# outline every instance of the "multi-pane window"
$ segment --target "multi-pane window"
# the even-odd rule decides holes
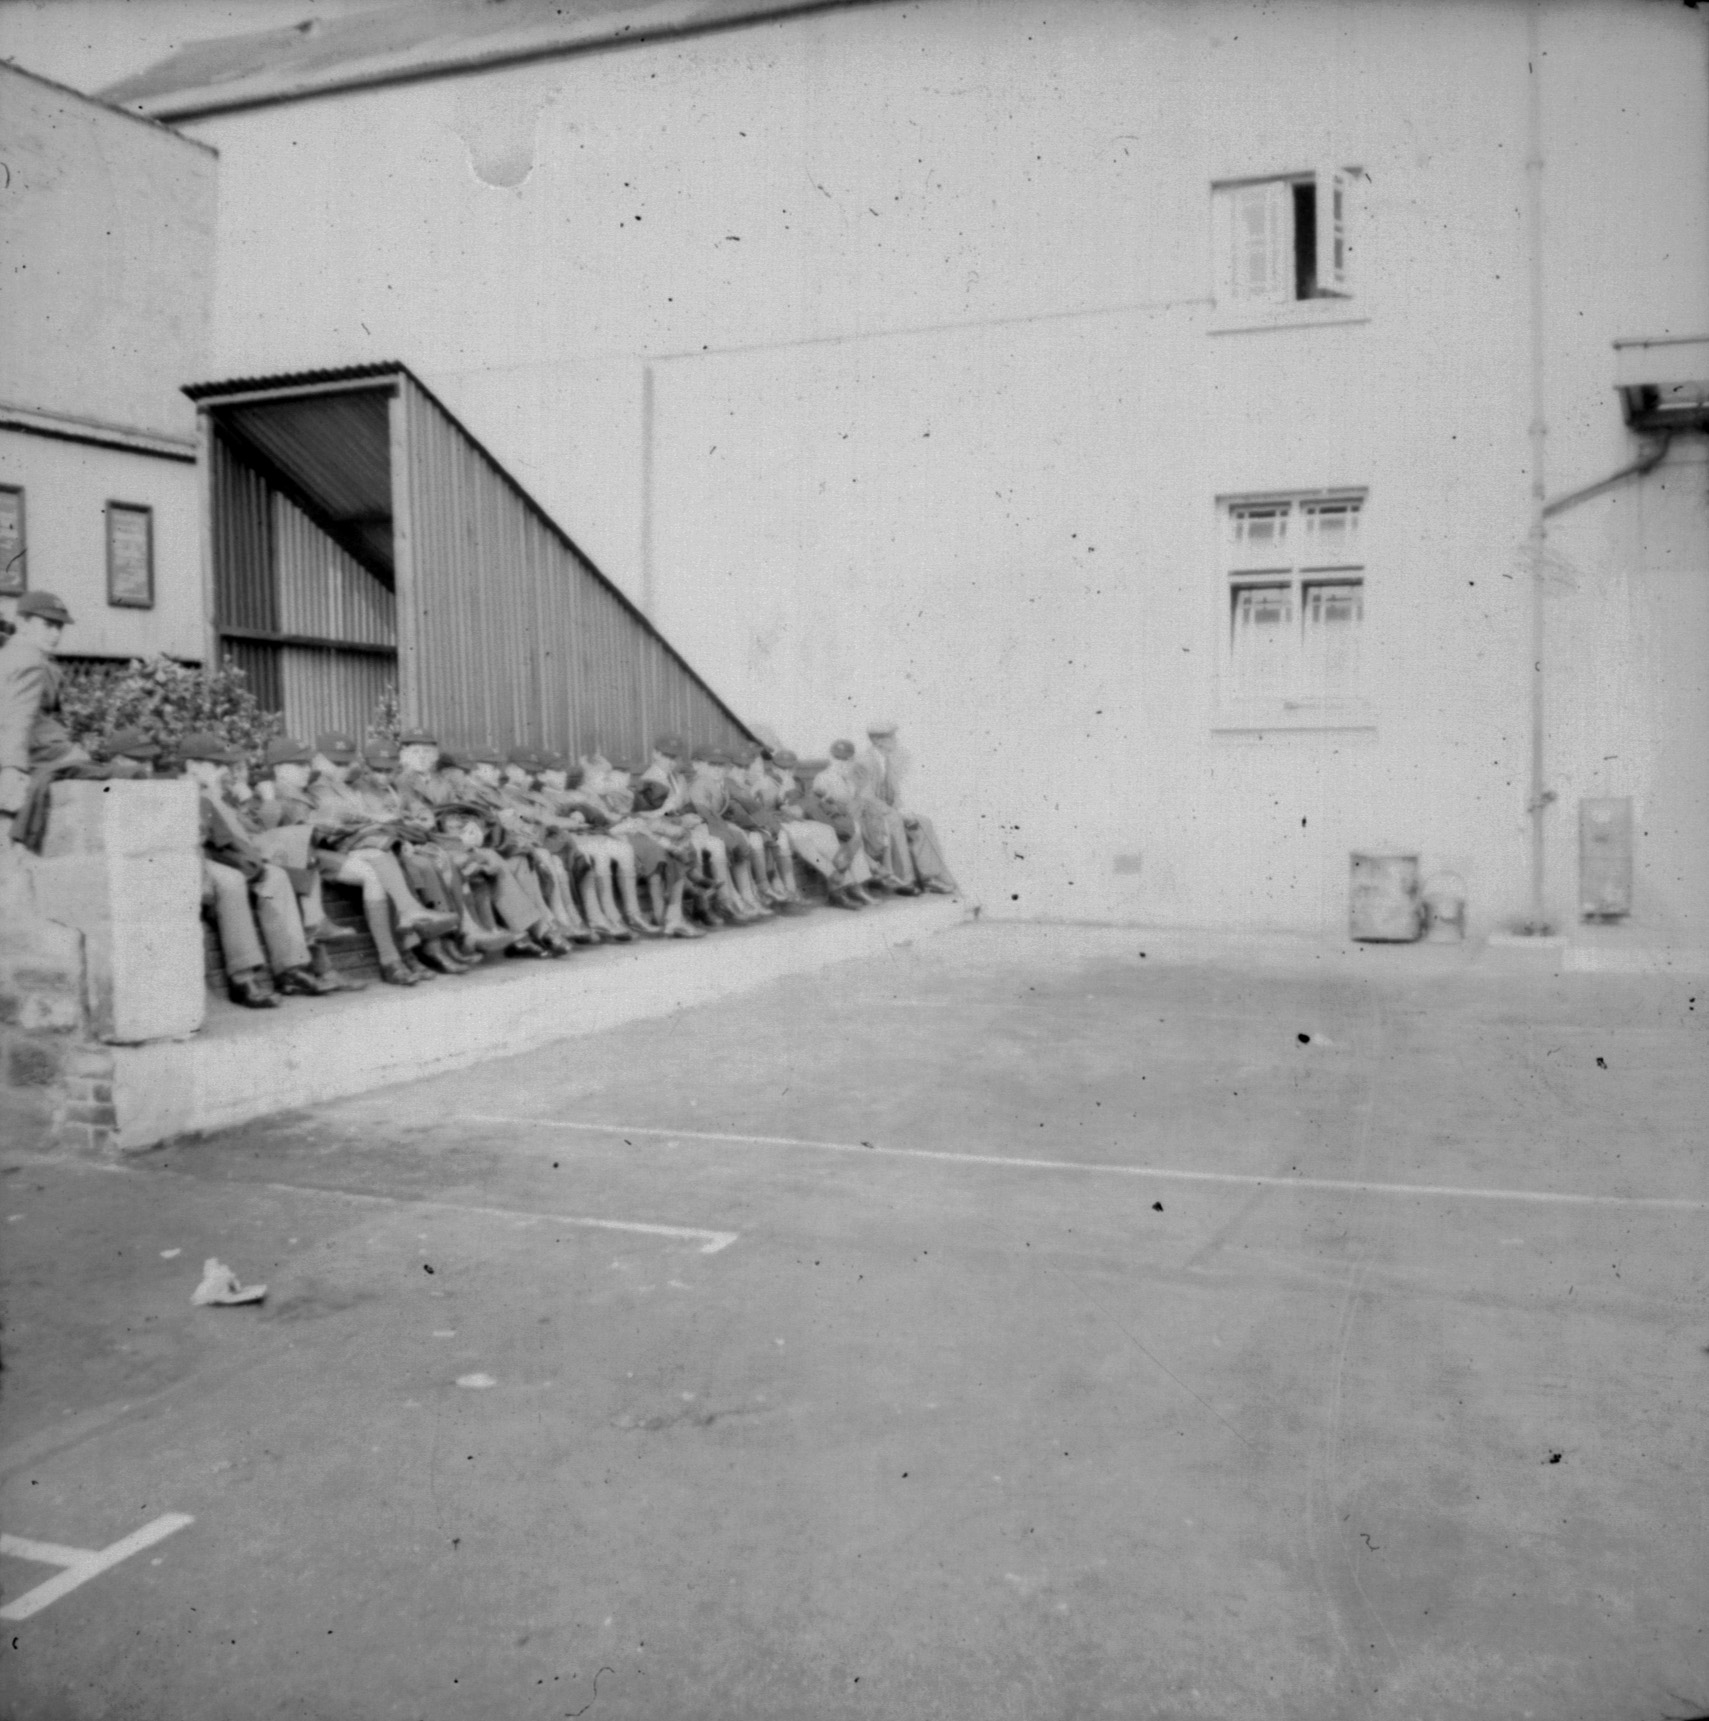
[[[1357,493],[1311,493],[1223,503],[1224,574],[1227,585],[1227,688],[1233,699],[1272,701],[1295,707],[1342,703],[1360,695],[1360,643],[1363,630],[1365,573],[1362,539],[1365,496]]]
[[[1350,295],[1349,260],[1350,174],[1326,169],[1314,174],[1217,186],[1212,189],[1218,255],[1215,297],[1220,307],[1275,305]]]

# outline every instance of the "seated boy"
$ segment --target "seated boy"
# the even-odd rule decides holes
[[[285,869],[261,854],[224,792],[226,772],[242,756],[212,733],[193,733],[183,738],[176,750],[186,776],[198,785],[203,853],[203,902],[215,912],[231,1000],[249,1008],[276,1008],[278,993],[314,996],[340,989],[314,974],[294,888]]]

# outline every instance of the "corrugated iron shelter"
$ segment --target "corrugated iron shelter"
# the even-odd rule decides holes
[[[642,615],[407,367],[390,364],[191,386],[203,434],[209,661],[238,661],[264,703],[283,712],[290,732],[307,737],[325,728],[367,729],[388,684],[396,687],[403,723],[431,727],[447,746],[523,744],[638,756],[652,737],[669,730],[712,745],[728,745],[749,731]]]

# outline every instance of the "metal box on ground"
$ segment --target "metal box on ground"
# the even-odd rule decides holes
[[[1631,913],[1633,857],[1632,803],[1630,797],[1582,798],[1579,804],[1579,872],[1581,917],[1588,920],[1609,920],[1625,917]]]
[[[1351,856],[1350,931],[1354,940],[1405,942],[1418,940],[1422,921],[1419,897],[1419,857],[1415,854],[1354,852]]]

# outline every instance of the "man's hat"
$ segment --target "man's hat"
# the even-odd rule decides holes
[[[353,763],[359,750],[353,737],[345,732],[322,732],[316,739],[315,752],[326,757],[334,763],[342,765]]]
[[[799,760],[790,767],[792,773],[798,777],[810,778],[816,775],[827,766],[828,761],[821,759],[816,760]]]
[[[772,753],[771,762],[783,770],[788,771],[796,767],[799,763],[798,756],[788,749],[780,748]]]
[[[387,738],[382,737],[371,740],[363,750],[364,761],[372,767],[388,768],[397,765],[400,759],[399,747]]]
[[[431,731],[421,728],[414,728],[401,733],[398,742],[399,749],[410,746],[438,746],[438,739]]]
[[[542,769],[539,752],[535,749],[524,745],[517,745],[509,749],[505,760],[507,764],[517,766],[531,772],[536,772]]]
[[[866,733],[870,737],[878,738],[892,736],[897,732],[897,725],[894,721],[886,720],[874,720],[867,725]]]
[[[556,749],[546,749],[535,754],[532,768],[539,771],[557,771],[568,772],[570,768],[569,761],[565,753]]]
[[[122,757],[139,760],[157,759],[163,751],[158,743],[139,728],[132,727],[119,730],[102,741],[102,749],[110,759]]]
[[[67,626],[72,624],[72,617],[61,599],[51,592],[31,590],[23,594],[17,605],[16,613],[19,619],[35,616]]]
[[[832,743],[830,749],[831,756],[835,759],[844,760],[852,758],[855,750],[851,741],[840,739]]]
[[[178,758],[185,760],[197,760],[227,764],[237,763],[242,757],[241,753],[231,747],[218,735],[207,732],[194,732],[184,736],[178,743],[175,750]]]
[[[706,757],[707,762],[718,767],[731,767],[735,762],[734,757],[729,751],[722,749],[712,749],[707,752]]]
[[[464,756],[469,765],[496,765],[501,766],[507,761],[504,751],[492,746],[470,748]]]
[[[268,742],[265,754],[265,764],[271,767],[286,764],[308,764],[312,762],[313,752],[304,742],[290,736],[277,736]]]

